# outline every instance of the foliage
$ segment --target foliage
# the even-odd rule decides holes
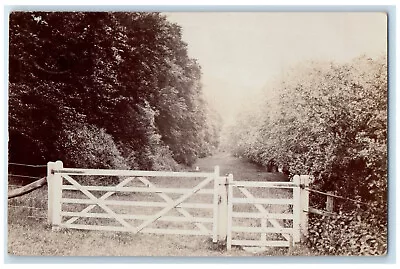
[[[41,163],[60,158],[71,166],[136,167],[142,169],[174,169],[176,162],[191,165],[197,157],[209,154],[215,144],[218,124],[209,113],[208,104],[203,100],[200,81],[201,75],[200,67],[196,61],[188,57],[186,45],[182,40],[180,27],[167,21],[166,17],[158,13],[88,12],[15,12],[10,15],[9,80],[9,124],[10,140],[9,144],[10,162]],[[74,156],[82,155],[81,161]],[[63,139],[69,139],[65,146]],[[90,140],[95,142],[89,148]],[[20,147],[26,144],[27,148]]]
[[[73,129],[65,129],[61,140],[58,144],[63,146],[61,151],[67,161],[64,165],[67,167],[71,167],[73,165],[77,167],[87,168],[102,169],[111,168],[126,169],[130,168],[126,163],[124,158],[121,155],[110,134],[107,134],[104,129],[99,129],[98,127],[89,125],[77,125],[73,126],[69,126]],[[131,165],[135,166],[134,162],[131,159]]]
[[[262,99],[261,106],[244,113],[234,127],[236,132],[231,135],[233,144],[237,145],[233,150],[237,153],[265,166],[272,161],[289,168],[291,174],[312,174],[315,179],[313,187],[326,191],[334,191],[341,195],[372,202],[376,205],[386,203],[387,167],[387,68],[386,59],[382,58],[374,60],[363,56],[347,64],[321,63],[312,63],[308,66],[303,66],[285,76],[283,80],[268,90],[271,95]]]
[[[364,211],[362,213],[353,211],[348,213],[340,212],[339,215],[330,217],[312,216],[309,219],[309,234],[306,241],[306,245],[317,255],[360,255],[364,256],[375,255],[386,255],[387,251],[387,219],[377,217],[376,209]]]
[[[268,88],[262,97],[258,96],[259,105],[242,112],[236,124],[232,127],[230,134],[230,143],[236,146],[232,149],[235,154],[246,157],[255,162],[265,166],[274,162],[289,169],[291,175],[298,174],[309,174],[315,178],[311,188],[326,191],[332,191],[339,195],[362,201],[368,204],[368,208],[361,208],[355,203],[340,199],[335,200],[336,207],[342,212],[337,218],[328,219],[317,217],[311,218],[309,244],[313,251],[323,255],[384,255],[387,249],[387,88],[387,65],[386,58],[371,59],[363,56],[345,64],[325,63],[312,63],[299,67],[284,76],[282,80]],[[311,206],[324,204],[325,196],[310,195]]]

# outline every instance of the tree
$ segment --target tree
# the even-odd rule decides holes
[[[28,163],[42,163],[50,160],[61,159],[72,166],[130,167],[144,169],[174,169],[176,163],[191,164],[201,153],[206,141],[215,141],[216,132],[204,130],[213,126],[208,125],[207,105],[202,98],[200,79],[201,75],[200,67],[195,60],[188,57],[186,44],[182,41],[180,27],[167,21],[166,17],[158,13],[96,12],[15,12],[10,15],[10,63],[9,92],[10,160]],[[77,151],[82,158],[78,160],[71,151]],[[92,140],[95,148],[87,148]],[[22,149],[21,144],[29,145]],[[91,158],[96,155],[96,162]]]

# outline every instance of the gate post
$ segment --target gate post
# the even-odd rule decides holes
[[[61,222],[61,207],[62,185],[62,179],[61,175],[54,174],[54,170],[61,169],[64,167],[62,161],[57,161],[55,162],[48,162],[47,171],[48,193],[48,221],[52,226],[52,230],[57,230]]]
[[[221,177],[219,181],[218,192],[218,241],[221,242],[226,242],[227,234],[227,230],[228,210],[228,194],[227,189],[228,185],[228,178],[226,177]]]
[[[300,183],[301,187],[300,192],[300,225],[302,238],[309,235],[308,234],[308,219],[309,199],[309,191],[305,189],[309,187],[310,177],[307,175],[301,175],[300,178]]]
[[[219,221],[220,223],[219,216],[219,198],[220,200],[219,191],[219,184],[220,180],[219,173],[219,166],[215,166],[214,169],[214,188],[213,193],[214,191],[213,198],[213,242],[214,244],[218,242],[219,238]]]
[[[293,243],[301,242],[300,241],[300,227],[301,211],[301,207],[300,186],[300,176],[296,174],[293,178],[293,182],[296,186],[293,189]]]
[[[231,174],[229,174],[228,179],[228,185],[227,183],[228,191],[228,204],[227,223],[227,249],[228,251],[231,250],[232,244],[232,222],[233,202],[232,203],[233,196],[233,175]]]
[[[48,205],[48,209],[47,220],[48,224],[52,224],[53,222],[53,203],[54,205],[53,190],[54,186],[53,185],[54,179],[54,175],[52,172],[55,166],[55,163],[53,162],[48,162],[47,165],[47,175],[46,180],[47,178],[48,195],[48,199],[47,201]]]

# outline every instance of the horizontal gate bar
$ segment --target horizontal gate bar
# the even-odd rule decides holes
[[[256,198],[233,198],[232,201],[232,203],[241,204],[290,204],[288,205],[293,204],[293,199],[274,199]]]
[[[119,170],[97,169],[90,169],[68,168],[64,168],[62,169],[58,169],[51,171],[57,174],[80,175],[84,175],[88,176],[90,175],[95,176],[93,175],[100,176],[117,176],[121,177],[126,176],[136,177],[140,176],[157,177],[189,177],[193,178],[206,177],[213,177],[215,173],[195,172],[180,172],[158,171],[153,171],[131,170]]]
[[[99,198],[97,199],[101,200],[105,200],[114,194],[116,192],[108,192],[104,194]],[[129,183],[131,180],[130,178],[126,178],[115,187],[122,187]],[[81,211],[81,213],[85,213],[90,212],[94,207],[95,209],[96,205],[90,205]],[[74,222],[79,218],[75,217],[70,219],[66,222],[69,224],[71,224]]]
[[[240,192],[250,199],[255,199],[255,197],[245,188],[239,188]],[[254,204],[254,205],[257,209],[259,212],[264,214],[267,213],[271,213],[263,206],[265,205],[258,204]],[[268,219],[269,222],[276,228],[282,228],[281,224],[275,219]],[[289,241],[290,240],[290,236],[286,234],[282,234],[282,235],[285,239]]]
[[[133,206],[148,207],[164,207],[170,204],[164,202],[130,201],[105,200],[102,200],[101,203],[107,205]],[[62,197],[61,202],[67,204],[97,204],[96,200],[84,199],[77,199],[63,198]],[[176,208],[203,208],[207,209],[209,208],[213,208],[213,204],[197,203],[183,203],[178,205],[177,204]]]
[[[257,213],[239,212],[232,212],[232,217],[241,218],[251,218],[270,219],[292,219],[294,218],[293,214],[284,214],[266,213]]]
[[[232,245],[251,246],[259,246],[278,247],[289,247],[290,244],[289,241],[267,241],[249,240],[232,240]]]
[[[191,222],[208,223],[212,223],[213,219],[212,218],[192,217],[193,218],[187,217],[165,216],[164,216],[157,220],[160,221],[182,222]],[[114,217],[106,213],[91,213],[69,212],[61,212],[62,217],[63,216],[74,217],[95,218],[99,218],[114,219]],[[151,215],[140,215],[120,214],[116,214],[120,217],[127,220],[127,219],[136,220],[146,220],[152,217]]]
[[[250,227],[232,226],[232,228],[231,230],[235,232],[239,232],[258,233],[279,233],[292,234],[293,232],[293,228],[282,228],[264,227]]]
[[[197,230],[191,230],[171,229],[164,229],[148,228],[144,228],[144,229],[140,231],[144,233],[161,234],[167,234],[186,235],[212,235],[212,231],[210,230],[205,231]]]
[[[132,192],[155,193],[172,193],[183,194],[188,192],[192,189],[172,188],[167,188],[139,187],[127,187],[105,186],[86,186],[82,185],[82,189],[83,188],[90,191],[102,191],[125,192]],[[215,190],[211,189],[202,189],[197,192],[197,193],[204,194],[213,194]],[[79,190],[78,188],[72,185],[62,185],[63,190]]]
[[[188,235],[212,235],[212,231],[206,231],[208,232],[197,230],[192,230],[170,229],[163,229],[149,228],[145,228],[140,232],[142,233],[161,234],[165,234]],[[61,223],[60,228],[66,228],[75,229],[88,230],[109,231],[130,232],[130,230],[125,227],[119,226],[107,226],[93,225],[71,224],[62,224]]]
[[[299,187],[299,185],[297,185],[292,182],[269,182],[261,181],[263,182],[255,181],[233,181],[232,184],[232,186],[237,187],[256,187],[275,188],[290,188]]]

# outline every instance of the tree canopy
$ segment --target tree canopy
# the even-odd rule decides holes
[[[63,160],[67,166],[104,168],[174,169],[178,162],[190,166],[197,157],[210,153],[218,144],[219,119],[204,100],[200,81],[201,71],[199,64],[187,55],[187,46],[182,40],[180,27],[168,21],[161,13],[88,12],[15,12],[10,14],[9,50],[9,161],[28,163],[45,163],[51,160]]]

